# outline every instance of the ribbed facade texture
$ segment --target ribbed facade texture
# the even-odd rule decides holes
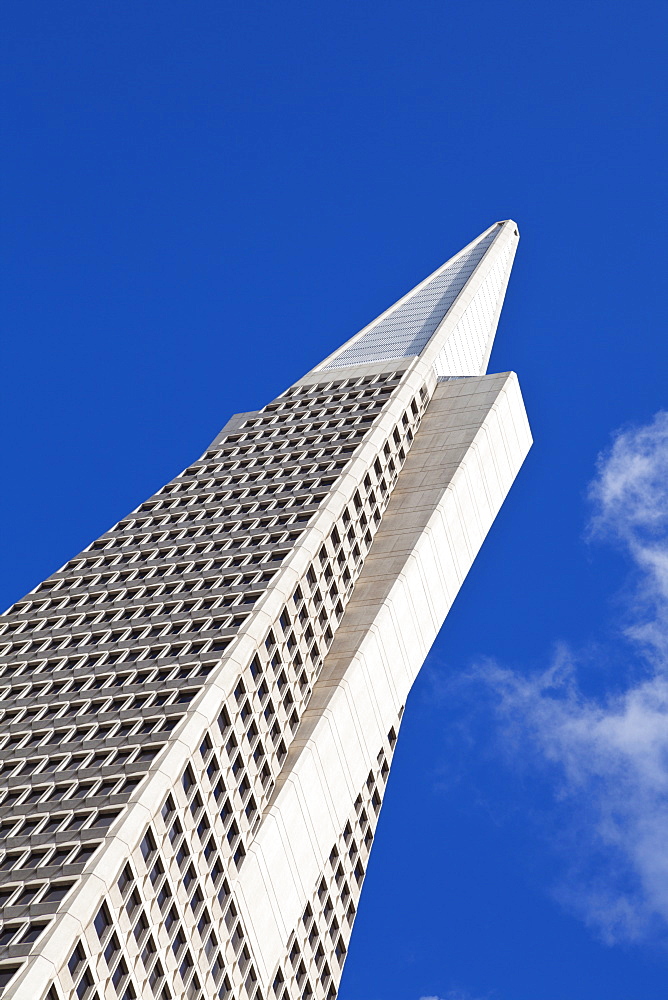
[[[410,687],[532,442],[515,374],[484,375],[518,239],[514,222],[497,223],[328,359],[260,411],[234,416],[202,457],[0,618],[0,994],[4,1000],[228,1000],[332,1000],[337,992],[405,703]]]

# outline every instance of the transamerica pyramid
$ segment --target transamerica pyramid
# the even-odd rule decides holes
[[[519,237],[514,221],[494,225],[262,410],[234,415],[201,458],[0,617],[0,995],[3,1000],[332,1000],[336,997],[407,694],[532,442],[516,375],[485,373]]]

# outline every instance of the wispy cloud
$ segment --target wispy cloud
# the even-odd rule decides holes
[[[529,677],[488,662],[476,672],[494,694],[496,710],[506,744],[521,752],[531,747],[533,759],[552,767],[571,830],[571,857],[575,876],[560,891],[560,896],[609,942],[640,938],[668,922],[668,413],[661,412],[647,425],[620,431],[600,461],[589,492],[592,503],[591,535],[621,545],[631,559],[631,573],[620,630],[630,660],[626,683],[620,688],[618,676],[598,698],[584,693],[580,680],[582,659],[566,645],[560,646],[546,671]],[[598,655],[603,663],[607,651],[598,649]]]
[[[454,990],[449,990],[440,995],[421,996],[418,1000],[491,1000],[491,994],[484,998],[480,997],[474,997],[469,992],[456,989]]]
[[[627,634],[645,647],[644,652],[657,655],[655,666],[658,672],[668,674],[668,412],[659,412],[650,424],[618,433],[609,452],[599,457],[597,475],[590,487],[590,496],[595,506],[590,526],[592,535],[618,542],[625,547],[634,562],[638,575],[638,587],[633,604],[633,616],[627,628]]]

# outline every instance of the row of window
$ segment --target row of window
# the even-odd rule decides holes
[[[52,848],[5,852],[0,862],[0,872],[9,872],[26,871],[32,869],[51,867],[57,867],[61,868],[73,864],[85,866],[100,845],[99,841],[81,845],[77,844],[60,846]],[[116,818],[115,814],[99,813],[100,826],[104,828]],[[99,833],[98,828],[93,828]]]
[[[26,787],[11,787],[0,790],[1,797],[0,810],[4,815],[8,810],[24,812],[48,803],[48,808],[52,809],[56,803],[65,802],[71,805],[71,801],[101,797],[108,798],[122,794],[126,799],[142,780],[142,774],[129,777],[114,776],[108,779],[39,785],[34,783]]]
[[[86,691],[90,693],[108,688],[122,687],[129,689],[136,686],[144,691],[148,690],[147,699],[151,697],[151,685],[159,685],[161,689],[165,685],[193,680],[208,674],[215,664],[188,663],[163,666],[137,666],[128,649],[118,649],[93,659],[84,657],[65,658],[58,662],[58,670],[53,672],[62,674],[51,679],[37,675],[34,681],[26,684],[26,675],[17,674],[12,675],[20,679],[14,686],[0,689],[0,701],[14,699],[19,702],[28,699],[32,702],[45,700],[45,704],[52,705],[54,698]],[[81,677],[81,669],[96,668],[96,674]],[[172,696],[169,690],[165,696],[169,700]],[[117,668],[109,674],[111,667]]]
[[[74,701],[62,700],[55,704],[50,697],[45,698],[42,704],[34,705],[33,698],[30,705],[9,709],[0,709],[0,718],[4,726],[21,722],[28,722],[32,725],[53,720],[86,715],[100,716],[112,713],[118,717],[120,713],[140,708],[160,707],[170,705],[187,705],[192,699],[197,690],[168,690],[164,691],[97,699],[88,699],[84,701]],[[89,691],[99,690],[103,687],[102,680],[111,687],[123,685],[124,673],[96,679],[92,682],[87,682]],[[79,687],[76,682],[72,682],[67,694],[73,694],[83,689],[83,684]]]
[[[56,814],[39,815],[26,818],[16,818],[4,821],[0,826],[0,836],[10,849],[12,845],[12,840],[38,836],[42,837],[53,836],[64,832],[69,836],[72,832],[84,829],[97,831],[108,828],[119,814],[119,810],[113,811],[104,809],[99,811],[79,811]]]
[[[4,885],[0,887],[0,907],[5,915],[9,917],[8,908],[39,907],[40,912],[55,910],[62,902],[74,884],[72,881],[58,879],[54,881],[23,881],[10,885]]]
[[[235,505],[242,501],[256,500],[261,501],[277,497],[295,499],[302,493],[305,500],[330,489],[336,480],[332,477],[311,479],[290,476],[291,468],[283,465],[275,470],[275,475],[270,482],[264,471],[248,471],[238,475],[216,477],[210,480],[197,480],[197,489],[180,498],[173,493],[174,499],[151,501],[143,505],[140,512],[118,523],[125,532],[132,528],[144,531],[158,527],[169,528],[184,522],[188,517],[190,507],[197,506],[200,513],[216,518],[221,516],[220,512],[226,510],[226,504]]]
[[[80,587],[77,579],[58,578],[46,593],[52,596],[46,597],[41,590],[13,607],[19,608],[16,630],[23,614],[38,615],[71,606],[85,606],[89,603],[125,603],[129,604],[184,592],[188,594],[202,592],[202,596],[212,588],[203,577],[200,571],[211,560],[202,560],[197,572],[174,579],[155,577],[151,579],[153,571],[136,569],[124,574],[117,572],[105,575],[100,581],[100,589],[96,590],[85,580]],[[249,574],[250,583],[261,567],[266,567],[273,575],[289,550],[245,552],[243,554],[226,556],[221,565],[221,570],[237,569],[254,570]],[[228,585],[227,577],[216,577],[224,588]]]
[[[134,737],[137,739],[158,734],[162,737],[170,732],[182,717],[182,713],[168,717],[161,715],[149,719],[138,718],[123,722],[115,721],[97,724],[90,728],[90,722],[61,729],[51,729],[23,732],[8,735],[2,747],[3,754],[19,754],[37,752],[39,748],[43,750],[72,743],[105,742],[111,739],[127,740]]]

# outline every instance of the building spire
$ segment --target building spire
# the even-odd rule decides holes
[[[518,240],[517,226],[511,219],[493,225],[327,358],[318,368],[326,370],[426,354],[433,355],[438,375],[479,375],[485,372]]]

